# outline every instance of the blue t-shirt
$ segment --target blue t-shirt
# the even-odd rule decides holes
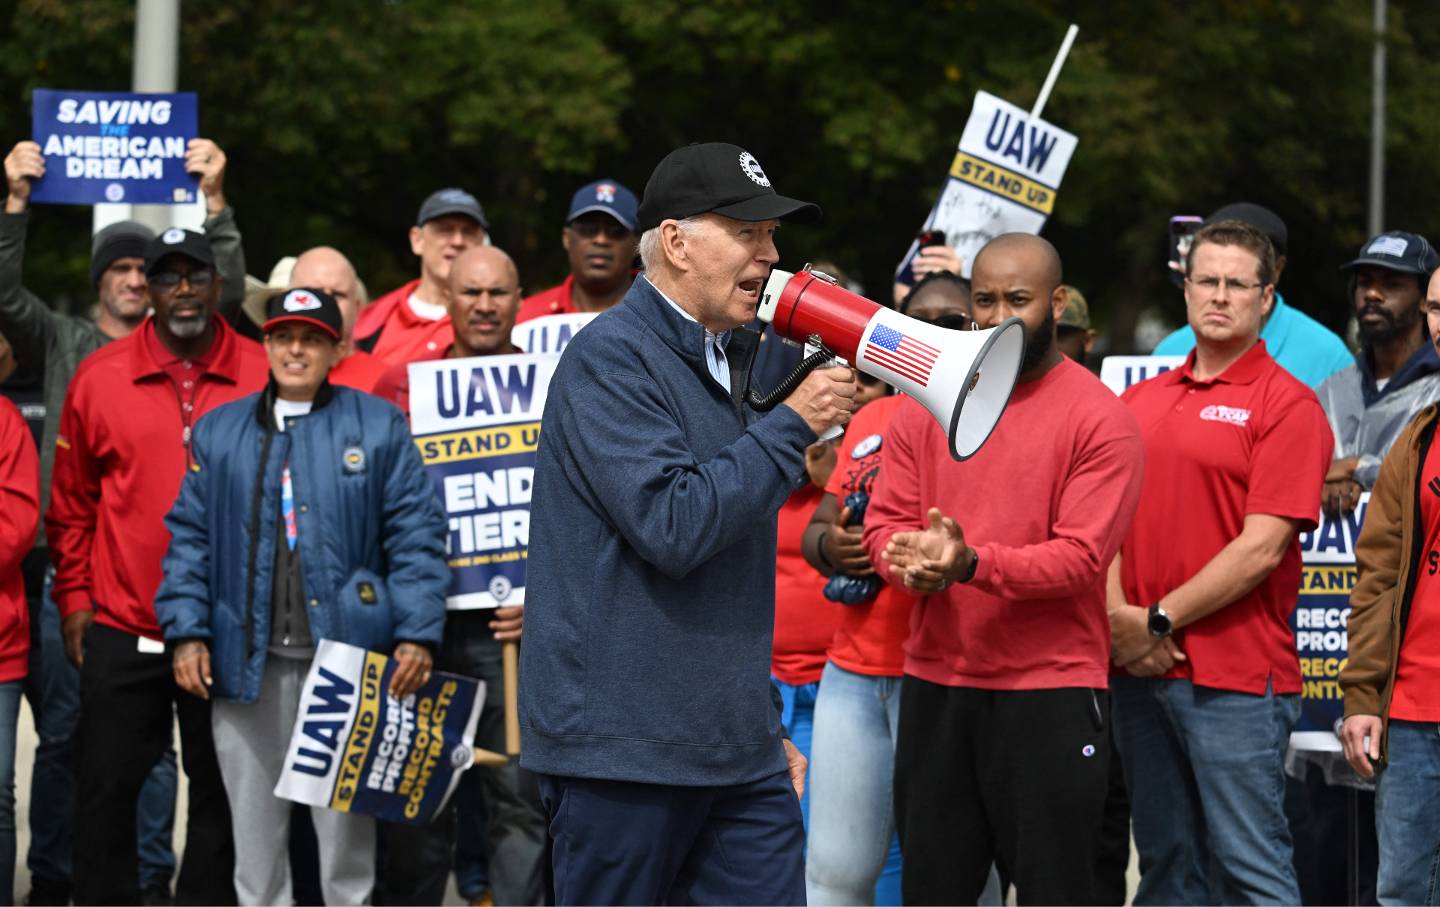
[[[1309,316],[1285,303],[1281,294],[1277,293],[1273,310],[1260,335],[1271,355],[1279,365],[1300,381],[1313,389],[1337,371],[1354,364],[1354,355],[1339,336]],[[1153,351],[1152,355],[1187,356],[1195,344],[1194,332],[1188,324],[1164,338]]]

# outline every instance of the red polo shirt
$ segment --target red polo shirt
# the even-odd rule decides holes
[[[188,370],[166,350],[162,362],[152,350],[153,317],[127,337],[109,344],[86,358],[77,369],[66,394],[56,446],[51,501],[45,517],[46,533],[55,567],[54,597],[62,617],[93,607],[96,621],[131,634],[162,638],[152,605],[170,535],[163,522],[175,499],[189,460],[190,424],[218,406],[264,388],[269,372],[264,351],[216,318],[217,334],[203,368],[193,359]]]
[[[354,349],[331,370],[328,377],[332,384],[349,387],[366,392],[372,392],[386,371],[387,367],[384,361],[360,349]]]
[[[574,313],[578,311],[574,304],[571,291],[574,283],[573,274],[567,276],[561,284],[528,297],[523,300],[516,319],[517,324],[536,318],[548,315]]]
[[[1146,608],[1193,577],[1242,531],[1247,514],[1266,514],[1299,521],[1302,531],[1316,528],[1321,489],[1332,458],[1333,436],[1315,394],[1279,366],[1260,341],[1221,375],[1205,382],[1193,377],[1194,351],[1183,366],[1129,388],[1122,398],[1140,423],[1146,463],[1141,503],[1122,547],[1122,583],[1128,602]],[[1301,677],[1289,616],[1296,603],[1302,569],[1298,539],[1292,539],[1280,565],[1246,596],[1175,633],[1175,640],[1188,659],[1166,675],[1214,688],[1263,695],[1269,682],[1277,693],[1300,693]]]
[[[440,352],[453,341],[453,332],[448,314],[434,320],[424,318],[414,312],[407,301],[420,285],[419,278],[381,297],[363,309],[358,316],[354,334],[358,342],[376,338],[370,352],[388,365],[401,364],[434,357],[425,355]]]

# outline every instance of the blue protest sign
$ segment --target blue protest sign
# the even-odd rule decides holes
[[[416,442],[447,515],[450,530],[447,555],[452,579],[446,602],[449,609],[491,608],[524,604],[531,492],[540,425],[549,383],[559,360],[559,355],[506,355],[412,363],[409,367],[411,423]]]
[[[1363,494],[1355,511],[1332,519],[1322,514],[1315,530],[1299,536],[1303,565],[1298,604],[1291,617],[1302,672],[1302,713],[1290,740],[1295,749],[1338,752],[1341,748],[1336,732],[1343,718],[1343,699],[1338,679],[1348,657],[1349,596],[1357,580],[1355,548],[1368,507],[1370,493]]]
[[[274,791],[276,796],[311,805],[374,816],[386,821],[422,824],[436,816],[473,760],[473,740],[483,699],[482,681],[435,671],[417,692],[401,701],[387,694],[397,664],[386,655],[329,640],[320,641],[302,695],[282,773]]]
[[[33,94],[33,139],[40,145],[46,168],[45,176],[32,185],[32,203],[67,204],[132,203],[145,204],[177,204],[195,201],[198,181],[184,170],[186,143],[197,136],[197,102],[195,93],[152,94],[67,91],[36,89]]]

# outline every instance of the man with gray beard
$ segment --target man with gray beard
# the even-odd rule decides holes
[[[63,405],[45,530],[56,570],[53,596],[60,612],[66,655],[80,670],[80,719],[77,733],[76,804],[83,804],[84,821],[75,823],[74,898],[77,903],[138,903],[135,827],[136,800],[147,774],[168,744],[178,714],[189,797],[186,846],[175,893],[181,903],[234,904],[234,859],[228,806],[214,751],[208,704],[177,686],[153,607],[169,535],[163,521],[189,467],[191,426],[210,409],[263,388],[269,372],[261,347],[238,336],[216,313],[222,289],[210,242],[203,234],[171,228],[144,247],[144,263],[153,315],[128,336],[94,352],[77,368]]]

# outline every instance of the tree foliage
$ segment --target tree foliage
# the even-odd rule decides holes
[[[558,231],[573,188],[594,177],[615,177],[639,192],[658,158],[685,141],[730,140],[752,149],[784,193],[818,201],[827,211],[822,226],[782,234],[784,263],[830,258],[880,290],[937,193],[977,89],[1029,107],[1070,20],[1082,30],[1044,116],[1081,137],[1046,234],[1060,247],[1069,279],[1083,288],[1124,349],[1138,312],[1152,305],[1179,321],[1178,294],[1164,279],[1165,222],[1173,214],[1200,214],[1242,198],[1277,209],[1291,228],[1291,263],[1281,287],[1291,301],[1337,328],[1347,319],[1343,281],[1335,270],[1364,240],[1370,106],[1371,5],[1350,0],[1235,0],[1198,4],[946,0],[923,4],[646,0],[489,0],[474,5],[421,0],[251,0],[224,4],[186,3],[182,15],[180,88],[200,93],[202,132],[220,142],[231,158],[227,189],[244,229],[251,270],[263,276],[277,257],[325,241],[347,250],[374,291],[387,289],[415,273],[405,236],[420,200],[439,185],[463,185],[482,198],[497,242],[517,257],[526,286],[539,289],[564,276]],[[132,0],[20,0],[0,7],[8,51],[0,60],[0,140],[28,137],[32,88],[124,89],[130,80],[134,14]],[[1421,53],[1440,36],[1440,9],[1418,0],[1391,0],[1388,39],[1387,225],[1434,234],[1437,196],[1430,151],[1440,139],[1440,62]],[[87,211],[50,207],[34,216],[26,278],[48,295],[86,301]]]

